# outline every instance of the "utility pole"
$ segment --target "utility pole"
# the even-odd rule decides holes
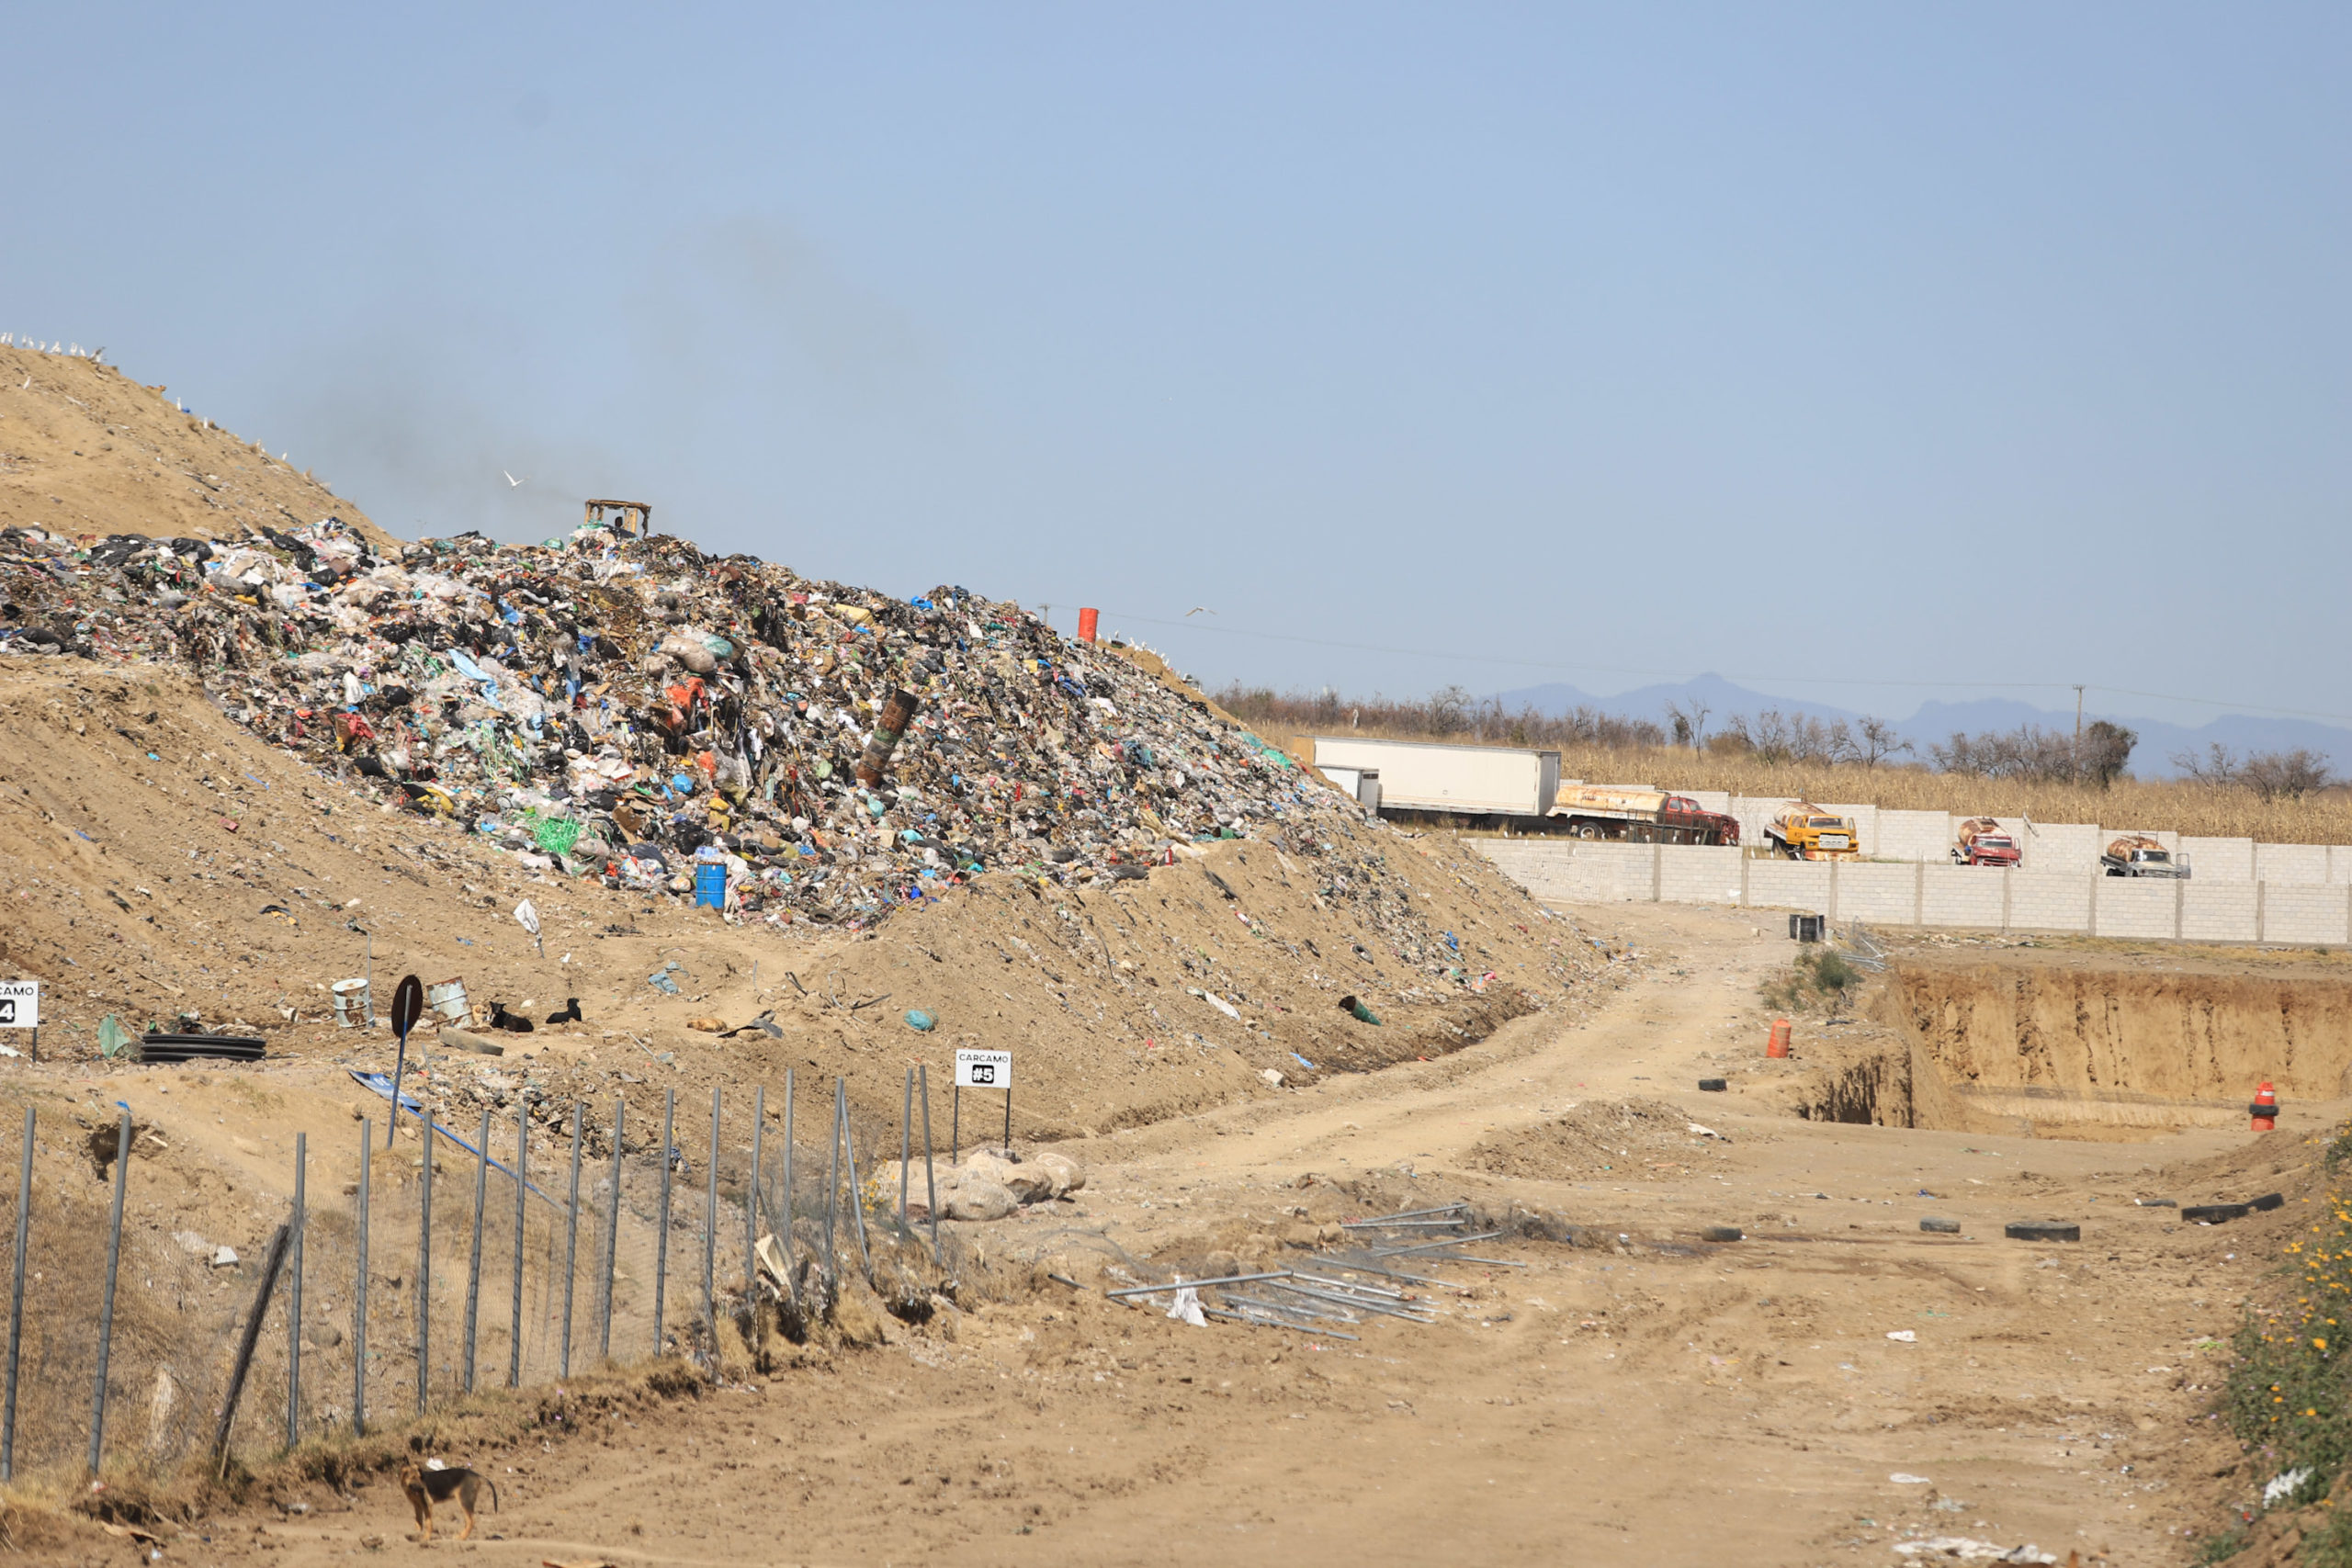
[[[2073,782],[2079,784],[2080,766],[2080,744],[2082,732],[2084,683],[2075,683],[2074,687],[2077,696],[2077,703],[2072,759]]]

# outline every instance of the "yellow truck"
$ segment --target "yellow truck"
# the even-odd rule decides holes
[[[1860,850],[1855,819],[1837,815],[1808,802],[1796,801],[1787,810],[1770,819],[1765,827],[1765,838],[1771,852],[1791,859],[1821,861],[1860,859]]]

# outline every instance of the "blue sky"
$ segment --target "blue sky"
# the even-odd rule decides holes
[[[1773,692],[1901,715],[1921,700],[1999,694],[2071,709],[2070,682],[2340,715],[2348,558],[2352,14],[2339,6],[1235,7],[17,7],[10,21],[11,220],[0,228],[0,330],[74,339],[321,472],[396,532],[551,533],[587,494],[638,496],[699,542],[904,593],[946,581],[1055,610],[1091,603],[1203,677],[1393,693],[1565,681],[1600,693],[1711,670]],[[2200,722],[2214,709],[2109,696],[2108,707]]]

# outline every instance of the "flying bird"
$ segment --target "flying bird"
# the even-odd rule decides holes
[[[516,488],[526,481],[525,479],[518,479],[510,473],[502,469],[502,474],[505,478],[511,488]]]
[[[1186,612],[1186,619],[1194,615],[1206,614],[1214,615],[1217,612],[1204,606],[1196,606]]]

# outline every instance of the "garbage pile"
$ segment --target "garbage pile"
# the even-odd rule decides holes
[[[1063,640],[1034,615],[952,586],[908,600],[811,579],[748,555],[710,558],[679,536],[641,538],[594,524],[538,546],[503,547],[473,534],[378,552],[361,534],[332,517],[293,531],[262,530],[237,543],[125,536],[79,541],[32,529],[0,529],[0,656],[148,660],[192,666],[232,716],[266,739],[368,781],[412,809],[454,819],[537,870],[717,905],[731,919],[866,925],[985,870],[1012,870],[1057,882],[1139,876],[1182,844],[1221,837],[1267,837],[1310,855],[1359,809],[1303,774],[1290,758],[1103,648]]]

